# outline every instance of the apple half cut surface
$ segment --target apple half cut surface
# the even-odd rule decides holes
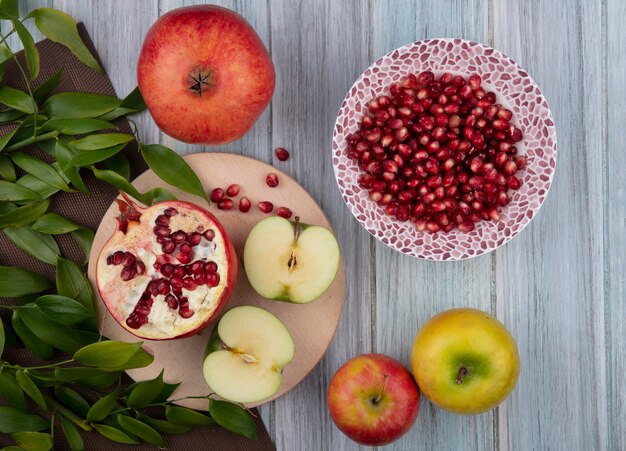
[[[310,302],[318,298],[327,290],[334,280],[340,263],[340,252],[338,243],[332,232],[324,227],[300,223],[297,216],[293,222],[280,217],[271,217],[258,222],[248,236],[244,250],[244,265],[249,282],[257,293],[265,298],[302,304]]]
[[[250,306],[240,306],[226,312],[220,320],[209,343],[203,367],[203,375],[210,388],[220,397],[233,402],[246,403],[258,402],[274,394],[280,388],[282,368],[292,361],[295,351],[294,342],[287,328],[276,316],[261,308]]]

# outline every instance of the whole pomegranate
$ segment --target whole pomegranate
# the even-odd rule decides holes
[[[132,334],[145,339],[162,340],[185,337],[198,332],[218,316],[228,302],[233,291],[237,275],[237,258],[233,245],[219,222],[212,214],[198,206],[188,202],[178,201],[161,202],[146,208],[139,207],[125,196],[125,200],[116,199],[120,212],[117,229],[104,246],[98,259],[96,271],[97,286],[104,304],[117,322]]]

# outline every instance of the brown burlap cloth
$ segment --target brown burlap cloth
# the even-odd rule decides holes
[[[45,39],[37,44],[41,62],[40,76],[32,83],[36,87],[56,73],[60,68],[64,68],[63,77],[55,92],[74,91],[100,93],[110,95],[116,94],[108,77],[97,73],[79,61],[65,47]],[[197,427],[187,434],[165,436],[170,450],[201,450],[232,451],[241,450],[276,450],[256,409],[252,409],[257,428],[258,441],[254,441],[236,435],[217,427]],[[102,217],[117,194],[116,189],[97,180],[86,171],[81,171],[90,194],[60,192],[54,195],[49,209],[95,231]],[[54,280],[54,268],[31,257],[16,247],[0,232],[0,265],[21,267],[38,273]],[[154,449],[151,445],[144,444],[133,447],[112,442],[92,431],[82,433],[87,450]],[[64,256],[81,264],[84,258],[79,248],[69,236],[60,235],[55,237]],[[24,365],[35,365],[41,362],[26,349],[7,348],[4,354],[4,359]],[[128,145],[124,152],[131,165],[131,178],[136,177],[147,168],[136,147]],[[23,89],[25,85],[21,74],[15,66],[7,67],[3,83]],[[57,421],[55,437],[55,450],[69,449]],[[84,42],[98,60],[95,49],[83,25],[79,23],[79,32]],[[28,150],[40,158],[50,161],[49,157],[41,150],[33,148]],[[117,121],[121,132],[132,133],[127,121]],[[0,433],[0,447],[12,444],[12,439]],[[5,135],[12,128],[0,125],[0,136]],[[124,375],[124,383],[131,384],[131,379]],[[19,58],[24,66],[24,56],[20,53]]]

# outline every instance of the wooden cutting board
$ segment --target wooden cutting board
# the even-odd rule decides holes
[[[337,327],[344,300],[344,267],[341,261],[335,281],[321,297],[308,304],[300,305],[264,299],[253,291],[246,277],[242,259],[244,245],[249,232],[257,222],[267,216],[259,211],[256,205],[258,201],[267,200],[274,204],[274,211],[280,206],[288,207],[306,223],[331,227],[323,212],[312,197],[294,180],[274,167],[245,156],[220,153],[203,153],[185,156],[186,160],[197,174],[208,193],[215,187],[225,188],[232,183],[238,183],[241,187],[241,195],[248,197],[252,203],[252,209],[246,215],[237,210],[223,211],[195,196],[190,195],[165,184],[151,171],[146,171],[132,182],[141,191],[146,191],[160,185],[172,191],[178,199],[193,202],[205,208],[218,218],[231,238],[238,254],[239,272],[235,290],[227,309],[241,305],[254,305],[268,310],[282,320],[292,335],[295,342],[296,350],[294,359],[283,371],[281,387],[273,396],[261,402],[248,405],[251,407],[268,402],[284,394],[300,382],[321,359],[331,341]],[[182,382],[172,398],[207,395],[211,392],[204,380],[201,369],[206,345],[215,322],[199,334],[189,338],[165,341],[145,341],[144,348],[155,356],[154,363],[145,368],[128,370],[129,376],[138,381],[155,378],[164,367],[166,382]],[[118,212],[116,204],[112,204],[106,213],[96,233],[91,253],[88,273],[90,279],[95,288],[95,263],[103,246],[116,228],[114,219]],[[101,299],[96,294],[98,315],[102,325],[102,334],[110,338],[128,341],[140,341],[119,325],[108,312]],[[208,406],[205,399],[188,399],[179,403],[195,409],[207,410]],[[279,187],[269,188],[265,182],[266,174],[273,172],[279,176]]]

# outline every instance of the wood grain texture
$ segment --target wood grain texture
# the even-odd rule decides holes
[[[622,450],[626,449],[626,284],[626,177],[626,145],[623,138],[623,121],[626,110],[626,37],[623,33],[626,15],[626,3],[620,0],[609,0],[606,4],[606,120],[604,200],[605,222],[604,257],[606,349],[607,349],[606,370],[606,399],[608,435],[607,449]]]
[[[511,398],[499,408],[499,449],[527,449],[532,446],[544,449],[606,449],[606,406],[604,311],[604,285],[602,261],[603,232],[602,209],[602,91],[598,78],[601,73],[601,4],[581,0],[576,2],[534,2],[531,8],[526,1],[495,2],[494,45],[520,63],[538,83],[549,102],[557,125],[558,147],[558,163],[552,188],[542,209],[524,233],[496,253],[497,312],[518,341],[521,358],[521,377]]]
[[[408,364],[412,339],[420,325],[435,312],[451,307],[471,305],[494,313],[517,338],[523,365],[520,380],[510,399],[493,412],[475,417],[454,417],[424,402],[419,419],[410,433],[388,449],[460,449],[524,450],[529,449],[626,450],[626,282],[626,150],[622,133],[626,101],[626,6],[623,0],[429,0],[371,1],[219,0],[221,4],[242,14],[255,28],[271,52],[278,80],[273,101],[252,130],[241,141],[214,148],[181,144],[159,133],[147,112],[139,119],[143,138],[152,142],[161,141],[182,153],[227,150],[271,162],[298,180],[320,203],[338,235],[346,268],[346,300],[340,326],[325,358],[304,382],[261,412],[279,450],[346,450],[359,449],[332,425],[326,409],[326,389],[333,372],[350,357],[372,350],[388,354]],[[375,242],[350,215],[336,188],[330,160],[330,140],[336,112],[351,83],[376,58],[398,46],[427,37],[458,37],[480,40],[506,53],[528,70],[548,99],[557,125],[559,159],[553,186],[540,213],[524,232],[496,253],[464,262],[440,264],[409,259]],[[135,68],[143,37],[158,15],[176,7],[204,1],[172,0],[20,0],[20,10],[53,5],[84,21],[120,96],[136,85]],[[279,145],[290,149],[293,158],[283,163],[275,161],[272,150]]]
[[[326,405],[326,391],[330,377],[348,358],[371,350],[371,268],[370,237],[353,219],[341,200],[335,183],[330,154],[332,129],[340,104],[352,83],[367,65],[367,3],[355,0],[338,2],[330,0],[315,2],[304,2],[289,0],[271,0],[270,4],[271,22],[271,52],[278,76],[272,107],[272,143],[274,147],[283,146],[291,152],[292,158],[282,165],[318,200],[338,235],[346,271],[346,299],[339,328],[328,352],[316,369],[288,396],[275,401],[275,436],[277,448],[283,450],[323,450],[354,449],[354,445],[332,425]]]
[[[470,306],[490,312],[492,293],[492,256],[488,255],[466,261],[449,263],[421,261],[401,254],[377,242],[376,251],[376,350],[398,359],[410,368],[410,358],[413,340],[419,328],[429,317],[448,308]],[[370,58],[372,62],[393,49],[416,40],[437,37],[457,37],[486,42],[486,27],[487,3],[480,0],[460,1],[398,2],[376,1],[372,3],[372,28]],[[420,414],[415,426],[402,438],[387,448],[396,450],[413,450],[418,442],[425,449],[459,450],[464,449],[494,449],[493,412],[471,417],[454,415],[436,408],[424,398]]]

